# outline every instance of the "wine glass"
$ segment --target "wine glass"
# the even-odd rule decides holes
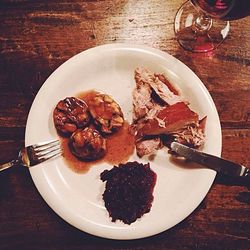
[[[191,0],[186,2],[181,6],[176,15],[174,24],[176,37],[180,45],[185,49],[194,52],[207,52],[212,50],[219,46],[228,35],[230,28],[229,20],[233,20],[245,17],[250,14],[250,0]]]

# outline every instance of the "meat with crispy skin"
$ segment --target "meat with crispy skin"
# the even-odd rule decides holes
[[[199,122],[198,114],[190,109],[187,102],[181,95],[179,90],[169,82],[163,74],[158,74],[143,68],[139,68],[135,70],[135,75],[136,87],[133,92],[133,101],[134,113],[133,122],[131,126],[131,130],[134,131],[136,148],[138,156],[143,157],[141,156],[153,154],[162,146],[162,141],[167,146],[165,139],[170,140],[174,139],[184,144],[194,147],[199,147],[203,145],[205,140],[204,130],[205,124],[205,119]],[[147,138],[153,136],[155,138]]]
[[[164,109],[160,110],[158,114],[153,118],[147,119],[144,122],[143,126],[138,130],[138,136],[152,135],[169,134],[182,129],[186,127],[191,124],[196,124],[198,121],[198,115],[189,108],[185,103],[181,102],[180,102],[173,105],[165,107]]]

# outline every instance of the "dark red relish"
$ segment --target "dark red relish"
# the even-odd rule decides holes
[[[106,187],[103,196],[104,202],[106,207],[113,222],[120,220],[127,224],[130,224],[134,222],[144,214],[149,212],[151,208],[153,200],[153,192],[156,181],[156,173],[150,169],[150,163],[144,164],[133,161],[135,162],[129,162],[125,164],[119,164],[119,167],[115,166],[110,170],[106,170],[101,173],[101,179],[103,182],[106,181]]]

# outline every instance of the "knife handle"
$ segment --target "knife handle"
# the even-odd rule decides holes
[[[170,148],[179,155],[184,157],[187,159],[207,167],[216,171],[230,176],[241,177],[248,181],[250,180],[250,168],[248,168],[244,166],[239,164],[219,157],[205,153],[189,147],[180,143],[174,141],[174,142],[171,143]]]

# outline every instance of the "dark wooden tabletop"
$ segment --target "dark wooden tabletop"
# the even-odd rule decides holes
[[[194,54],[184,51],[177,43],[173,28],[175,13],[183,1],[179,0],[80,0],[69,1],[63,0],[0,0],[0,163],[13,159],[24,142],[25,127],[29,110],[36,93],[50,74],[60,65],[75,54],[92,47],[109,43],[127,43],[147,45],[167,52],[182,61],[196,73],[208,89],[216,105],[221,121],[223,140],[222,156],[250,167],[250,34],[249,17],[231,22],[230,35],[218,49],[208,54]],[[250,249],[250,188],[244,180],[217,175],[211,189],[199,207],[183,221],[171,229],[155,236],[139,240],[121,241],[102,239],[80,231],[63,221],[45,202],[38,192],[27,169],[19,167],[0,172],[0,249],[132,249],[234,249]]]

